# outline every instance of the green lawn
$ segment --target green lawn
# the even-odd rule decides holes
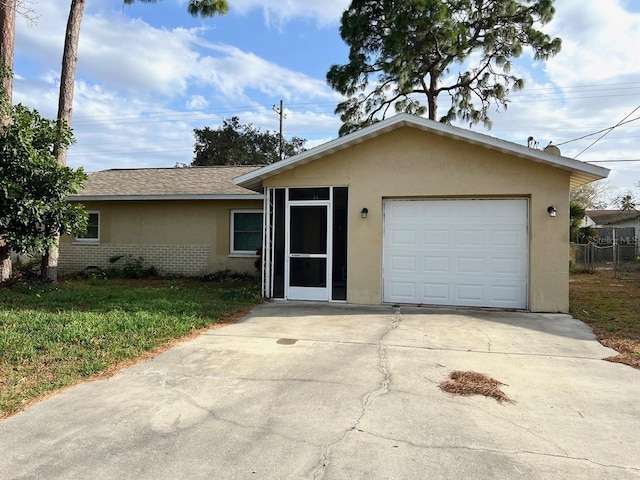
[[[194,280],[93,280],[64,281],[57,284],[37,285],[16,284],[11,287],[0,287],[0,418],[13,414],[31,402],[51,392],[93,375],[111,371],[128,360],[194,332],[230,318],[260,302],[259,285],[256,281],[201,282]]]

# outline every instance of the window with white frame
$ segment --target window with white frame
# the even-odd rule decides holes
[[[88,216],[88,220],[87,227],[86,231],[77,235],[75,239],[77,242],[86,243],[95,243],[99,242],[100,238],[100,215],[99,211],[87,211]]]
[[[256,251],[262,246],[262,228],[263,216],[261,210],[231,210],[230,227],[230,255],[256,255]]]

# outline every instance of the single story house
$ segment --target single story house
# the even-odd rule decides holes
[[[588,227],[631,227],[635,228],[636,232],[640,230],[640,212],[633,210],[628,210],[624,211],[620,210],[587,210],[586,214],[583,220],[583,226]]]
[[[181,190],[185,169],[168,169],[172,179],[153,187],[159,170],[128,171],[138,180],[126,180],[127,171],[98,172],[75,200],[84,202],[88,210],[99,214],[89,239],[67,239],[61,246],[61,265],[66,263],[71,251],[80,256],[92,246],[103,255],[121,253],[125,246],[148,259],[150,252],[167,252],[166,259],[179,258],[183,266],[193,260],[193,271],[248,268],[247,258],[236,258],[233,237],[246,233],[234,224],[234,212],[255,212],[256,217],[246,217],[252,240],[263,237],[262,274],[263,296],[275,299],[341,301],[359,304],[414,304],[530,310],[536,312],[568,312],[569,190],[608,176],[608,169],[407,114],[400,114],[282,161],[263,167],[220,167],[194,170],[193,176],[217,176],[220,187],[213,193],[200,189],[190,194]],[[253,223],[261,214],[263,224],[259,233]],[[100,175],[105,179],[100,188],[93,186]],[[233,174],[235,189],[228,185]]]
[[[612,245],[615,238],[615,243],[640,246],[638,240],[638,232],[640,232],[640,212],[633,210],[588,210],[582,222],[583,226],[595,229],[596,242],[601,245]],[[634,253],[631,258],[636,258]]]
[[[234,180],[237,185],[265,194],[265,235],[263,283],[265,297],[304,300],[340,300],[362,304],[421,304],[519,309],[541,312],[568,312],[569,199],[570,189],[608,176],[608,169],[407,114],[400,114],[285,160],[248,173]]]
[[[89,266],[110,267],[109,258],[125,255],[144,258],[146,266],[154,266],[164,275],[197,276],[225,269],[259,274],[255,267],[256,251],[262,244],[262,217],[263,195],[233,184],[233,178],[260,168],[251,166],[217,166],[213,167],[123,169],[108,170],[91,173],[83,191],[69,197],[70,201],[83,203],[89,215],[89,226],[87,233],[76,238],[62,236],[60,245],[59,272],[63,274],[80,271]]]

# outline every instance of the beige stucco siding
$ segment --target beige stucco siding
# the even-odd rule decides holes
[[[109,257],[118,254],[130,254],[154,259],[154,264],[162,273],[196,275],[227,269],[234,271],[255,273],[254,258],[230,257],[230,211],[238,209],[262,210],[262,200],[237,201],[203,200],[196,201],[184,200],[179,201],[124,201],[84,202],[86,211],[100,211],[100,240],[98,245],[80,244],[68,236],[62,237],[60,267],[62,272],[78,270],[88,265],[106,266]]]
[[[568,220],[569,172],[411,128],[405,127],[264,180],[264,187],[321,186],[349,186],[348,290],[347,299],[351,303],[374,304],[382,302],[382,272],[383,202],[384,198],[475,198],[521,197],[529,199],[530,233],[529,309],[533,311],[568,312]],[[546,209],[551,205],[558,207],[558,217],[550,218]],[[359,212],[364,206],[369,209],[368,219],[362,219]]]

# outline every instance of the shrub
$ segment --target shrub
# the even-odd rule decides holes
[[[219,282],[227,280],[255,280],[256,277],[248,273],[234,272],[228,269],[224,270],[221,270],[201,276],[200,280],[204,282]]]
[[[107,269],[106,272],[107,277],[112,278],[142,279],[153,278],[157,278],[159,273],[156,267],[152,266],[145,268],[143,257],[134,257],[131,255],[119,255],[109,258],[109,262],[114,266]],[[115,266],[116,263],[120,262],[122,259],[124,263],[122,267]]]

